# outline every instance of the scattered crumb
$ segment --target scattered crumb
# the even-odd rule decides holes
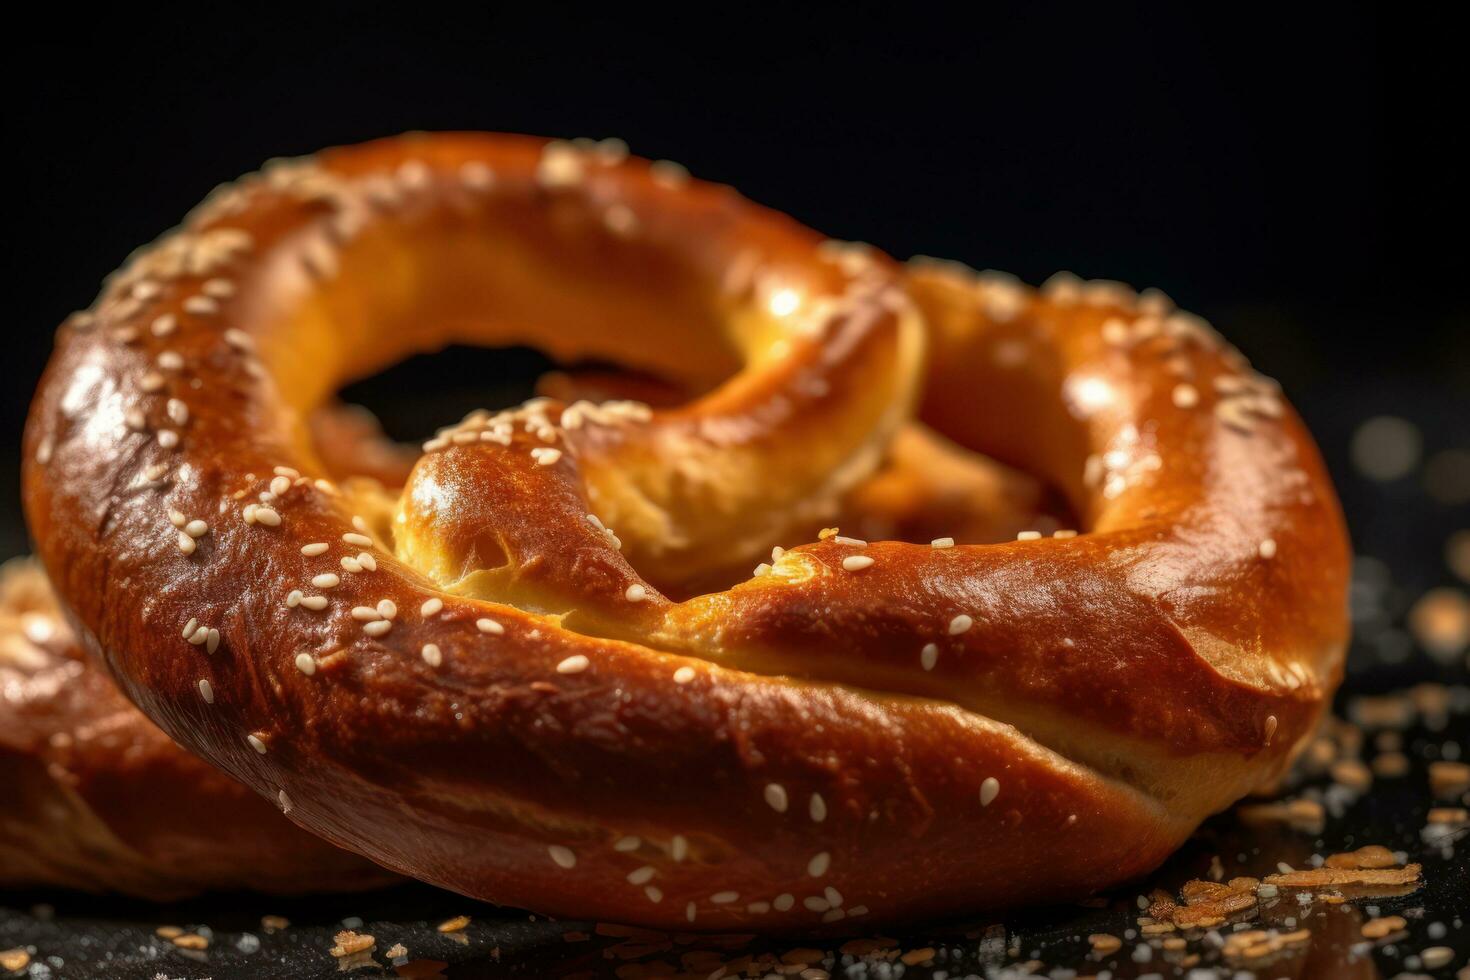
[[[1361,928],[1361,933],[1365,938],[1380,939],[1403,930],[1407,927],[1407,921],[1402,917],[1396,915],[1369,920]]]
[[[1429,777],[1431,789],[1435,796],[1442,798],[1453,797],[1470,790],[1470,764],[1455,762],[1437,761],[1429,764]]]
[[[344,930],[337,933],[335,937],[336,945],[331,948],[330,952],[332,956],[340,958],[371,949],[375,944],[375,938],[368,934],[360,934],[350,930]]]
[[[1340,869],[1327,867],[1268,876],[1264,881],[1280,886],[1298,888],[1307,888],[1348,885],[1389,886],[1415,884],[1419,881],[1422,865],[1410,864],[1402,868],[1394,869]]]
[[[1325,866],[1334,869],[1378,869],[1395,867],[1398,863],[1392,852],[1380,845],[1368,845],[1354,851],[1330,855],[1325,861]]]
[[[441,933],[452,933],[462,931],[469,925],[471,921],[470,917],[464,915],[460,915],[447,920],[441,923],[437,927],[437,931]]]

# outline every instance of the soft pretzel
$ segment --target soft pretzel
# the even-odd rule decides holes
[[[30,559],[15,559],[0,567],[0,783],[6,787],[6,804],[0,807],[0,887],[41,886],[120,892],[169,901],[208,889],[253,889],[276,892],[348,890],[394,881],[394,876],[295,827],[260,796],[173,743],[126,700],[101,668],[88,662],[38,566]]]
[[[907,283],[930,323],[931,352],[899,269],[873,250],[840,246],[673,166],[628,159],[621,146],[449,134],[397,138],[280,165],[219,193],[111,280],[96,306],[66,324],[30,416],[24,484],[30,526],[54,579],[131,697],[163,730],[273,800],[297,823],[393,869],[485,899],[561,914],[695,928],[804,929],[849,918],[886,921],[1085,894],[1153,868],[1206,815],[1277,775],[1313,724],[1341,668],[1347,550],[1335,499],[1308,435],[1274,390],[1199,321],[1119,288],[1059,281],[1039,295],[1008,282],[916,267]],[[563,361],[608,360],[703,394],[679,408],[539,399],[513,412],[476,414],[430,440],[397,497],[327,482],[306,422],[343,382],[448,342],[536,345]],[[912,410],[927,362],[922,417],[944,435],[1056,484],[1085,532],[987,545],[797,537],[848,501]],[[680,600],[684,584],[737,561],[762,563],[732,588]]]

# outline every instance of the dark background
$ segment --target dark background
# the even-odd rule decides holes
[[[1448,20],[1347,5],[1314,12],[1186,5],[1083,10],[1043,3],[958,16],[930,10],[822,13],[694,6],[650,17],[486,5],[450,12],[415,5],[190,6],[187,17],[97,20],[74,13],[16,36],[6,61],[12,198],[8,317],[0,416],[0,554],[21,552],[13,462],[26,407],[60,319],[90,302],[103,275],[174,222],[212,187],[275,157],[412,129],[466,128],[625,138],[639,155],[672,158],[837,237],[867,240],[902,258],[920,252],[1014,272],[1035,283],[1058,269],[1159,287],[1213,321],[1302,406],[1332,457],[1358,417],[1410,404],[1434,424],[1470,407],[1470,297],[1467,293],[1463,137],[1468,110],[1461,53]],[[1434,437],[1464,444],[1464,425]]]

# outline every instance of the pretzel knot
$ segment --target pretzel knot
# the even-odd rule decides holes
[[[25,494],[31,527],[56,586],[135,702],[170,735],[269,797],[300,825],[396,870],[485,899],[556,913],[679,927],[801,929],[850,918],[897,919],[1081,895],[1153,868],[1208,814],[1280,775],[1337,681],[1345,639],[1346,541],[1334,497],[1310,439],[1275,389],[1206,326],[1157,295],[1059,278],[1040,291],[932,263],[901,269],[872,249],[837,244],[668,164],[629,159],[621,145],[448,134],[402,137],[276,165],[219,192],[109,282],[97,305],[65,326],[28,426]],[[476,413],[431,439],[408,467],[334,414],[331,398],[343,383],[449,343],[538,346],[561,362],[609,361],[693,395],[681,404],[579,396],[575,383],[509,411]],[[917,418],[963,448],[1021,468],[1058,492],[1057,507],[1005,497],[1050,532],[985,541],[995,497],[953,445],[912,456]],[[953,513],[956,532],[907,542],[814,531],[830,519],[909,529]]]

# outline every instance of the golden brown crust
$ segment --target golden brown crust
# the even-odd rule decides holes
[[[807,928],[857,915],[889,920],[1079,895],[1151,869],[1206,815],[1280,772],[1337,680],[1344,640],[1345,538],[1330,487],[1300,422],[1206,327],[1122,290],[1064,284],[1041,292],[915,268],[906,283],[932,326],[922,418],[944,435],[1058,485],[1087,534],[952,548],[831,538],[784,551],[731,590],[676,602],[681,584],[764,553],[841,510],[909,417],[922,369],[922,322],[900,287],[905,275],[873,251],[836,246],[732,194],[609,147],[469,134],[386,140],[279,167],[214,199],[113,281],[96,308],[64,329],[27,428],[25,494],[32,531],[59,587],[132,697],[164,730],[281,805],[301,825],[408,874],[486,899],[564,914],[706,928]],[[707,394],[681,408],[538,401],[510,414],[474,416],[428,443],[400,498],[344,497],[328,483],[303,422],[343,383],[407,354],[453,342],[535,343],[561,359],[606,358]]]
[[[121,892],[158,900],[175,899],[204,890],[251,888],[275,893],[358,889],[394,880],[394,876],[355,855],[330,846],[286,821],[255,793],[179,747],[125,700],[103,671],[87,662],[38,565],[27,559],[15,559],[0,568],[0,781],[6,788],[6,805],[0,808],[0,887],[46,886]]]

